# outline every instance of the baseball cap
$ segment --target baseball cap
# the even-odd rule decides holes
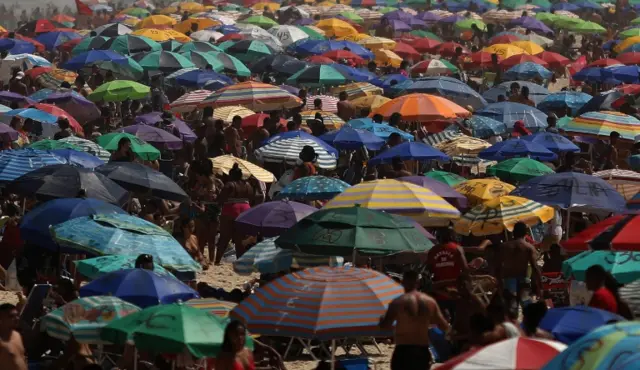
[[[21,71],[16,74],[16,79],[21,79],[25,77],[25,73]]]

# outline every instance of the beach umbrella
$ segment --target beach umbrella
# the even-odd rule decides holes
[[[183,68],[191,68],[196,66],[193,63],[182,55],[177,53],[165,51],[155,51],[153,52],[136,54],[133,58],[142,67],[146,70],[158,70],[162,72],[174,72]]]
[[[113,37],[104,42],[99,48],[105,50],[112,50],[124,55],[139,53],[144,52],[160,51],[162,48],[159,43],[147,37],[124,34],[124,35]]]
[[[487,105],[487,101],[477,92],[461,81],[450,77],[441,76],[437,77],[422,78],[412,83],[403,90],[408,94],[417,93],[424,93],[437,95],[450,100],[455,103],[463,107],[470,106],[475,109],[481,109]]]
[[[540,65],[535,63],[529,62],[525,62],[512,67],[505,72],[505,78],[512,80],[521,80],[534,79],[538,78],[543,80],[548,79],[552,76],[552,72]]]
[[[466,196],[472,205],[477,205],[511,193],[516,188],[512,185],[495,179],[475,179],[471,180],[467,180],[459,183],[453,186],[455,190]]]
[[[402,288],[386,275],[368,269],[346,268],[316,267],[284,276],[257,290],[255,294],[246,299],[231,312],[231,317],[241,319],[253,333],[265,335],[282,335],[303,338],[326,340],[340,338],[346,336],[364,336],[379,335],[381,331],[377,322],[391,301],[402,293]],[[301,320],[293,318],[302,310],[309,309],[312,315],[306,316]],[[331,318],[337,311],[343,319],[338,321]],[[366,314],[360,308],[367,307]]]
[[[632,204],[634,203],[633,199],[640,190],[640,173],[628,170],[622,170],[615,168],[617,169],[612,169],[600,171],[593,173],[593,176],[601,178],[611,185],[628,200],[632,200],[627,205],[628,208],[633,208]]]
[[[521,40],[517,41],[514,41],[509,44],[520,48],[530,55],[535,55],[540,53],[544,51],[544,49],[539,45],[531,41],[527,40]]]
[[[348,23],[342,20],[334,18],[330,18],[319,21],[315,26],[324,31],[327,37],[340,37],[358,33],[356,29]]]
[[[259,234],[265,237],[270,237],[277,236],[293,226],[299,221],[317,210],[315,208],[301,203],[284,200],[285,201],[274,201],[263,203],[248,210],[239,215],[235,220],[237,227],[250,235],[255,235]]]
[[[180,301],[185,301],[194,298],[199,298],[198,293],[172,276],[159,274],[153,271],[137,268],[131,269],[123,269],[108,273],[90,282],[82,287],[79,292],[82,297],[104,296],[113,296],[143,308]]]
[[[320,57],[324,57],[328,58],[337,63],[343,61],[347,61],[356,65],[361,65],[365,64],[365,59],[354,53],[350,51],[346,50],[331,50],[320,55]]]
[[[193,299],[188,301],[184,303],[185,305],[199,309],[207,312],[215,316],[222,318],[227,318],[232,310],[238,305],[232,302],[220,300],[212,298],[201,298],[199,299]]]
[[[410,45],[417,51],[423,53],[433,52],[441,45],[442,41],[425,37],[425,38],[418,39],[410,42]]]
[[[424,74],[428,76],[439,75],[449,75],[454,74],[458,72],[458,68],[453,65],[449,62],[445,60],[435,59],[425,60],[418,63],[411,67],[410,72],[412,74]]]
[[[134,32],[130,28],[120,23],[109,23],[102,26],[98,27],[93,30],[97,36],[115,37],[128,34]]]
[[[452,102],[444,98],[438,96],[426,94],[409,94],[394,99],[381,106],[376,110],[371,113],[376,114],[380,114],[387,119],[395,112],[400,113],[405,120],[410,121],[422,122],[427,121],[455,119],[456,118],[470,116],[470,114],[467,110]]]
[[[381,138],[386,139],[393,133],[397,133],[405,140],[413,141],[415,137],[395,127],[389,126],[388,123],[376,123],[370,118],[361,118],[359,119],[354,119],[349,121],[347,125],[353,128],[366,130]]]
[[[16,31],[20,33],[30,34],[39,33],[44,33],[53,31],[57,28],[62,28],[65,26],[60,23],[46,19],[39,19],[37,20],[33,20],[26,23],[19,27]]]
[[[630,140],[634,140],[637,135],[640,135],[640,121],[634,117],[619,112],[609,111],[601,111],[599,112],[588,112],[576,117],[563,128],[567,133],[582,134],[586,134],[605,137],[609,136],[611,132],[615,131],[619,133],[623,139]]]
[[[71,165],[89,169],[92,169],[105,163],[104,161],[97,157],[88,153],[84,152],[82,148],[74,145],[75,149],[57,149],[51,150],[52,153],[64,159]],[[63,142],[57,141],[61,143]]]
[[[151,28],[157,28],[161,29],[169,27],[173,27],[177,22],[175,18],[164,15],[152,15],[142,19],[141,22],[136,25],[136,28],[140,29]]]
[[[547,363],[562,352],[567,346],[559,342],[549,340],[523,337],[518,337],[504,340],[476,349],[467,352],[452,358],[440,366],[444,370],[459,370],[468,368],[471,366],[479,370],[484,369],[540,369]]]
[[[59,198],[74,198],[81,194],[85,197],[92,198],[118,205],[124,205],[129,197],[124,189],[114,182],[100,174],[96,173],[92,170],[64,164],[46,166],[31,171],[17,178],[6,185],[7,189],[11,189],[12,193],[33,196],[39,200],[49,200]]]
[[[72,130],[76,133],[83,133],[83,129],[81,125],[77,122],[75,118],[64,110],[54,105],[42,103],[37,103],[33,105],[39,110],[43,112],[49,113],[57,118],[63,118],[67,119]]]
[[[176,52],[179,48],[183,46],[184,44],[175,40],[171,39],[169,40],[163,41],[159,43],[161,46],[162,50],[172,52]]]
[[[283,133],[273,136],[264,142],[262,147],[256,149],[255,153],[259,160],[263,162],[295,164],[299,158],[299,154],[304,146],[312,146],[318,156],[317,164],[320,168],[331,169],[337,165],[338,151],[321,140],[303,131],[290,131],[292,132]]]
[[[225,52],[234,56],[240,60],[246,63],[254,61],[262,57],[275,54],[276,52],[273,48],[262,42],[257,40],[241,40],[226,48],[225,47]]]
[[[34,46],[38,52],[44,52],[45,50],[45,46],[40,43],[32,38],[28,37],[25,36],[19,33],[12,33],[0,31],[0,38],[8,38],[15,39],[28,42],[34,45]],[[31,55],[33,54],[29,54],[27,55]],[[8,37],[11,36],[13,37]]]
[[[438,160],[446,160],[450,159],[447,155],[427,144],[419,142],[404,142],[404,143],[397,145],[386,150],[372,158],[367,162],[371,165],[387,164],[392,163],[394,159],[423,161]]]
[[[594,250],[592,251],[586,251],[572,257],[564,261],[562,265],[563,275],[580,281],[586,281],[586,272],[588,268],[595,265],[599,265],[611,274],[619,284],[627,284],[640,279],[640,273],[638,269],[640,262],[640,252],[617,251],[603,250]]]
[[[60,140],[60,141],[69,143],[80,147],[82,151],[93,155],[106,162],[110,159],[110,153],[106,150],[101,147],[97,144],[95,142],[77,137],[72,136]]]
[[[35,38],[35,40],[46,46],[45,47],[49,50],[53,49],[63,44],[68,41],[76,39],[80,39],[83,37],[81,35],[75,32],[67,31],[52,31],[50,32],[42,33]]]
[[[237,164],[243,175],[244,180],[253,177],[259,181],[267,183],[274,182],[275,176],[270,172],[248,161],[229,155],[222,155],[210,159],[214,168],[214,172],[220,175],[229,175],[230,170]]]
[[[499,84],[484,92],[482,95],[489,103],[498,103],[498,98],[500,94],[507,98],[510,94],[510,84],[517,83],[521,87],[525,86],[529,88],[529,97],[535,104],[539,104],[546,96],[550,94],[550,91],[540,85],[526,81],[507,81]],[[509,123],[505,122],[510,128],[514,122]],[[544,120],[546,123],[546,116]]]
[[[636,52],[635,51],[631,52],[625,52],[616,56],[616,60],[617,60],[621,63],[627,65],[633,65],[639,63],[640,63],[640,52]]]
[[[171,111],[178,112],[189,112],[195,110],[200,102],[202,102],[207,96],[211,95],[212,92],[208,90],[197,90],[186,93],[182,96],[171,103],[170,106]]]
[[[151,13],[146,9],[138,7],[130,7],[121,11],[119,14],[124,14],[133,16],[137,17],[141,19],[149,16]]]
[[[553,335],[555,339],[565,344],[570,345],[592,331],[606,325],[611,323],[625,320],[624,318],[611,312],[592,307],[582,306],[573,306],[571,307],[561,307],[549,309],[543,318],[539,325],[540,328],[549,332]],[[585,252],[587,256],[591,254],[611,253],[613,252],[596,251],[592,252]],[[564,261],[563,266],[567,266],[567,261]]]
[[[358,109],[368,108],[372,110],[376,109],[385,103],[392,99],[379,95],[374,95],[372,96],[368,96],[357,98],[350,102]]]
[[[529,157],[540,160],[552,161],[556,159],[557,155],[543,146],[534,142],[522,140],[520,138],[516,138],[496,143],[489,148],[485,149],[478,154],[478,157],[489,160],[502,160],[514,157]]]
[[[78,217],[54,226],[51,231],[53,238],[61,247],[65,247],[70,250],[85,252],[95,255],[113,255],[136,256],[143,254],[149,254],[153,256],[155,262],[167,268],[179,271],[200,271],[201,267],[167,231],[154,224],[136,217],[124,214],[97,214],[92,216]]]
[[[228,106],[214,110],[213,118],[222,120],[226,123],[231,123],[234,116],[239,116],[244,119],[246,117],[251,115],[256,114],[255,112],[242,106]]]
[[[339,130],[329,132],[320,136],[321,139],[338,149],[343,150],[355,150],[364,146],[365,147],[370,150],[378,150],[385,145],[385,141],[368,131],[360,129],[355,129],[349,126],[345,126]]]
[[[467,179],[463,177],[453,173],[442,171],[433,170],[425,173],[424,174],[425,177],[436,180],[452,187],[457,185],[467,180]]]
[[[531,158],[511,158],[494,165],[487,168],[486,173],[491,176],[495,176],[503,181],[511,183],[523,182],[535,177],[550,174],[555,172],[548,166]]]
[[[567,28],[569,31],[581,34],[598,34],[605,33],[606,29],[600,25],[594,22],[589,21],[585,21],[573,25]]]
[[[453,219],[457,219],[461,213],[454,207],[429,189],[409,183],[390,179],[362,183],[351,187],[335,197],[326,204],[324,209],[351,207],[357,205],[373,209],[380,210],[395,214],[407,216],[423,225],[431,224],[432,225],[446,223]]]
[[[22,107],[29,106],[35,104],[34,100],[28,97],[26,97],[20,94],[8,91],[2,91],[0,94],[0,103],[7,105],[11,105],[15,103]]]
[[[537,108],[543,111],[560,110],[566,109],[568,107],[575,113],[590,100],[592,96],[583,92],[567,91],[550,94],[541,101],[541,102],[537,104]]]
[[[487,117],[475,115],[469,118],[468,118],[466,122],[472,131],[474,137],[483,138],[488,138],[492,136],[496,136],[504,134],[507,130],[506,126],[503,122]]]
[[[88,344],[109,344],[99,338],[102,329],[111,322],[141,310],[139,307],[115,297],[103,296],[96,296],[76,299],[54,310],[41,318],[41,328],[51,337],[66,342],[72,338],[79,343]]]
[[[545,132],[540,132],[535,134],[521,137],[522,140],[534,143],[542,146],[551,151],[555,153],[568,152],[579,152],[580,150],[578,146],[565,137],[561,135],[553,133]]]
[[[457,192],[449,186],[437,180],[424,176],[407,176],[398,178],[397,180],[411,183],[428,189],[432,191],[437,195],[441,197],[454,206],[459,209],[463,209],[467,207],[467,199],[461,194]]]
[[[306,62],[298,60],[297,58],[283,54],[279,54],[275,55],[267,55],[251,62],[251,70],[256,73],[272,72],[273,71],[287,76],[291,76],[300,70],[305,68],[309,65]]]
[[[0,38],[0,51],[5,51],[11,54],[32,53],[36,52],[36,48],[33,44],[26,41],[16,39],[4,38]]]
[[[0,137],[5,141],[10,142],[18,140],[19,136],[19,135],[18,131],[17,131],[8,125],[3,123],[0,123]],[[1,113],[1,109],[0,107],[0,111]]]
[[[251,73],[244,63],[238,59],[226,53],[220,52],[209,52],[208,54],[214,56],[222,65],[222,70],[217,70],[217,72],[234,75],[241,76],[250,76]]]
[[[73,90],[57,90],[59,91],[54,91],[41,99],[37,99],[40,103],[51,104],[69,113],[70,116],[81,122],[88,122],[100,117],[100,112],[95,104]],[[77,128],[73,127],[75,131]]]
[[[177,137],[165,130],[147,125],[143,124],[137,124],[123,127],[121,131],[135,136],[148,143],[158,148],[162,149],[166,148],[172,150],[176,150],[182,148],[183,143],[181,139]]]
[[[2,64],[0,66],[0,75],[5,76],[9,76],[13,67],[18,67],[21,69],[28,69],[41,66],[44,67],[52,67],[52,65],[49,61],[42,57],[31,54],[15,54],[13,55],[8,55],[2,60]]]
[[[332,66],[328,65],[314,65],[299,71],[287,79],[286,83],[293,85],[321,86],[332,85],[342,85],[348,82],[350,80]]]
[[[261,27],[265,29],[268,29],[274,26],[278,25],[278,23],[272,19],[261,15],[256,15],[242,20],[242,24],[243,23],[254,25]]]
[[[480,110],[475,112],[475,114],[491,118],[504,123],[508,129],[512,129],[515,122],[519,120],[523,121],[526,128],[536,131],[547,127],[546,118],[548,117],[543,112],[533,107],[523,104],[511,102],[500,102],[498,103],[493,103]]]
[[[337,63],[330,65],[335,69],[341,73],[349,80],[356,82],[368,82],[375,78],[375,74],[362,69],[360,69]]]
[[[32,108],[18,108],[20,109],[15,109],[2,113],[0,113],[0,117],[19,117],[23,119],[31,119],[38,122],[45,123],[53,124],[57,122],[57,117],[53,115],[38,109]]]
[[[215,42],[220,39],[224,35],[221,33],[216,31],[208,30],[202,30],[191,33],[190,37],[195,40],[205,42]]]
[[[540,203],[580,212],[600,211],[619,211],[625,208],[625,200],[612,186],[602,179],[589,175],[571,172],[566,172],[536,177],[520,185],[512,194],[530,199]]]
[[[120,80],[117,80],[109,82],[103,84],[93,91],[87,98],[92,101],[116,102],[123,101],[128,99],[133,100],[141,99],[147,97],[150,93],[150,88],[134,81]]]
[[[515,45],[511,44],[495,44],[488,46],[481,50],[491,54],[495,54],[504,59],[508,58],[515,55],[526,54],[530,54],[525,50]]]
[[[115,132],[102,135],[97,139],[98,144],[107,150],[112,152],[117,150],[119,141],[124,138],[130,139],[131,145],[131,151],[139,158],[146,160],[151,160],[151,161],[159,159],[160,155],[160,151],[151,145],[131,134],[127,133],[119,133]]]
[[[62,65],[63,68],[68,70],[75,71],[82,69],[86,66],[90,66],[100,62],[112,62],[120,64],[125,64],[128,58],[116,52],[108,50],[90,50],[76,55]]]
[[[350,185],[339,179],[322,176],[307,176],[293,181],[282,189],[276,196],[277,199],[287,199],[297,201],[328,200],[341,193],[349,187]]]
[[[209,106],[216,108],[220,107],[240,105],[255,111],[267,111],[271,110],[292,108],[300,106],[302,102],[299,98],[276,86],[252,81],[248,81],[226,87],[219,90],[212,94],[200,103],[200,107]]]
[[[476,206],[466,213],[458,220],[454,224],[454,229],[458,234],[481,236],[501,234],[507,231],[512,231],[515,224],[519,222],[523,222],[529,226],[534,226],[540,223],[545,223],[551,220],[554,216],[554,209],[521,197],[511,196],[506,195],[494,198]]]
[[[604,220],[587,228],[566,241],[562,242],[562,246],[567,249],[574,252],[592,250],[610,250],[623,252],[628,251],[636,252],[640,250],[640,247],[634,235],[639,220],[636,215],[622,215],[610,217]]]
[[[208,18],[189,18],[174,25],[173,28],[177,31],[185,34],[188,33],[193,33],[213,27],[218,26],[222,23]]]
[[[133,32],[132,35],[144,36],[149,38],[155,41],[160,42],[171,40],[175,40],[184,43],[193,41],[192,39],[182,33],[179,32],[172,29],[161,29],[145,28],[143,29],[139,29]]]
[[[338,95],[343,91],[347,93],[347,100],[353,100],[357,98],[378,95],[382,95],[384,90],[370,83],[366,82],[356,82],[331,89],[333,94]]]
[[[317,27],[311,26],[298,25],[297,27],[307,35],[309,39],[314,40],[326,40],[325,33]],[[344,37],[347,38],[351,37],[354,35],[352,35]]]
[[[96,168],[95,172],[99,173],[112,180],[127,190],[132,192],[146,194],[163,199],[171,200],[180,202],[188,198],[185,192],[173,181],[161,172],[152,169],[139,163],[119,162],[111,162]]]
[[[367,48],[373,51],[382,50],[390,50],[394,49],[397,43],[391,39],[380,37],[371,36],[358,41],[358,44]]]
[[[524,16],[517,19],[512,20],[509,25],[522,27],[526,29],[534,32],[540,34],[544,34],[553,33],[553,30],[546,25],[541,21],[535,18],[528,16]]]
[[[166,77],[166,80],[170,80],[176,85],[194,88],[201,88],[205,86],[214,86],[217,88],[221,88],[232,84],[233,80],[226,76],[213,71],[207,70],[194,69],[181,73],[177,72],[171,75]],[[207,97],[204,96],[198,103]],[[210,90],[207,96],[211,94]],[[170,78],[171,76],[175,77]]]
[[[59,164],[64,164],[65,160],[47,151],[31,149],[21,149],[17,150],[5,150],[0,153],[0,182],[9,182],[29,172],[42,167]]]

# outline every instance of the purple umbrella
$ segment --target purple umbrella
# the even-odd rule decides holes
[[[425,21],[419,19],[415,17],[413,17],[408,20],[404,21],[407,24],[414,29],[424,29],[428,27],[428,26]]]
[[[286,85],[279,85],[278,87],[294,95],[298,96],[299,90],[298,88],[292,86]]]
[[[161,128],[186,142],[194,142],[197,137],[191,129],[184,121],[174,118],[172,118],[169,125],[160,127]],[[163,121],[161,112],[153,112],[142,115],[135,117],[135,123],[139,124],[143,124],[156,126]]]
[[[463,20],[466,20],[467,18],[463,16],[457,14],[453,14],[453,15],[445,17],[440,19],[439,22],[444,23],[456,23]]]
[[[553,30],[551,29],[542,22],[532,17],[525,16],[517,19],[513,20],[508,24],[511,26],[520,26],[530,30],[539,34],[546,34],[550,32],[553,33]]]
[[[79,122],[84,123],[100,118],[100,111],[95,104],[82,96],[70,90],[67,91],[55,92],[49,95],[40,102],[44,103],[56,105],[70,114]]]
[[[162,129],[147,125],[140,124],[124,127],[121,131],[134,135],[160,149],[167,148],[172,150],[176,150],[182,148],[183,143],[181,139]]]
[[[162,113],[160,112],[152,112],[150,113],[145,114],[137,116],[136,115],[134,122],[137,124],[155,125],[158,123],[162,122]]]
[[[395,20],[408,21],[414,17],[412,14],[401,10],[397,10],[395,11],[389,12],[383,15],[383,19],[391,20]]]
[[[17,131],[12,128],[8,125],[3,123],[0,123],[0,137],[5,141],[13,141],[17,140],[19,135]]]
[[[426,22],[430,23],[434,23],[443,18],[439,15],[435,13],[428,11],[424,12],[423,12],[418,15],[418,18]]]
[[[393,20],[388,20],[388,24],[390,25],[394,32],[408,32],[412,30],[412,29],[409,25],[402,21],[398,20],[395,20],[391,19]]]
[[[7,91],[0,91],[0,103],[8,106],[12,104],[12,103],[16,103],[20,105],[20,107],[25,107],[36,103],[35,101],[24,96],[20,94]]]
[[[282,200],[280,201],[274,201],[263,203],[244,212],[237,217],[235,221],[242,231],[250,235],[255,235],[259,233],[265,237],[273,237],[277,236],[294,225],[303,218],[318,210],[305,204],[291,201]]]
[[[295,25],[305,26],[306,25],[311,25],[315,23],[316,22],[314,19],[310,18],[302,18],[295,21]]]
[[[439,196],[459,209],[467,209],[467,199],[466,197],[449,186],[439,181],[423,176],[408,176],[397,178],[397,180],[407,182],[430,189]]]

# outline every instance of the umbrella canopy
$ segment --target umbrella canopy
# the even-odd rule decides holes
[[[354,119],[348,122],[347,125],[353,128],[366,130],[383,139],[388,139],[392,133],[397,133],[405,140],[413,141],[414,137],[406,132],[401,130],[397,128],[384,123],[376,123],[370,118],[361,118],[359,119]]]
[[[124,188],[132,192],[140,194],[148,194],[155,197],[181,202],[185,200],[189,197],[182,188],[164,174],[149,167],[138,163],[122,162],[111,162],[96,168],[95,171],[103,175],[117,183]]]
[[[501,162],[499,164],[488,167],[486,171],[487,175],[495,176],[506,182],[515,183],[527,181],[535,177],[555,173],[552,169],[546,165],[533,159],[527,158],[512,158]]]
[[[449,62],[443,59],[431,59],[429,60],[425,60],[418,63],[411,67],[410,71],[411,75],[415,75],[422,74],[429,76],[444,75],[451,75],[458,72],[458,68]]]
[[[150,89],[149,87],[133,81],[119,80],[109,82],[105,83],[92,92],[88,97],[89,100],[94,101],[116,102],[123,101],[128,99],[133,100],[141,99],[147,97],[150,93]]]
[[[71,144],[76,146],[80,148],[84,152],[92,155],[96,157],[105,162],[110,160],[110,153],[92,141],[80,138],[73,136],[59,140],[59,141]]]
[[[379,150],[385,143],[385,141],[368,131],[360,129],[355,129],[349,126],[345,126],[338,130],[332,131],[322,135],[320,138],[340,150],[346,150],[350,149],[354,150],[363,147],[363,146],[370,150]]]
[[[143,124],[135,124],[137,125],[132,125],[122,128],[122,132],[134,135],[142,140],[151,144],[158,148],[163,149],[168,148],[166,149],[177,150],[182,148],[183,142],[181,139],[162,129]]]
[[[137,257],[129,256],[109,255],[111,256],[106,256],[98,257],[75,261],[74,263],[78,272],[89,280],[94,280],[110,273],[125,269],[131,269],[135,268],[135,264]],[[159,265],[153,262],[153,271],[160,275],[173,276],[170,272]]]
[[[154,52],[136,54],[133,58],[141,67],[148,71],[153,71],[157,70],[166,73],[174,72],[183,68],[191,68],[195,67],[195,64],[181,54],[162,50],[163,51],[152,51]]]
[[[299,71],[295,74],[287,79],[286,83],[292,85],[321,86],[342,85],[348,82],[350,80],[346,76],[330,65],[313,65]]]
[[[447,155],[427,144],[416,142],[405,142],[395,146],[384,151],[368,161],[369,165],[376,165],[386,163],[391,163],[394,159],[407,160],[427,161],[432,160],[446,160],[450,159]]]
[[[408,93],[424,93],[438,95],[447,99],[463,107],[471,106],[475,110],[484,108],[488,103],[481,95],[464,83],[456,79],[442,76],[438,77],[422,78],[407,86],[404,91]]]
[[[35,149],[21,149],[17,150],[5,150],[0,153],[0,182],[7,182],[12,181],[25,174],[36,169],[47,166],[61,164],[66,164],[65,160],[49,152]]]
[[[160,151],[151,145],[131,134],[125,133],[108,133],[110,134],[101,135],[97,140],[98,144],[108,151],[116,151],[118,148],[118,143],[123,139],[128,139],[131,144],[131,151],[138,157],[144,160],[149,160],[151,161],[159,159],[160,155]]]
[[[539,131],[539,130],[547,127],[547,115],[541,111],[533,107],[523,104],[511,102],[500,102],[498,103],[493,103],[480,110],[475,112],[475,114],[495,119],[495,120],[503,122],[509,130],[513,129],[514,123],[519,120],[523,121],[526,128],[533,131]]]
[[[544,67],[538,64],[530,62],[525,62],[512,67],[505,72],[505,78],[511,80],[543,79],[544,80],[548,79],[554,74]]]
[[[571,172],[566,172],[536,177],[520,185],[512,194],[524,197],[544,204],[572,210],[589,212],[598,210],[616,212],[625,208],[625,200],[612,186],[602,179],[593,176]]]
[[[624,321],[624,318],[610,312],[592,307],[580,306],[574,306],[570,307],[561,307],[548,310],[539,325],[540,328],[549,332],[553,335],[555,339],[565,344],[570,345],[578,340],[585,335],[592,331],[610,323],[620,321]]]
[[[285,201],[277,201],[267,202],[254,207],[244,212],[237,217],[235,221],[239,228],[251,235],[261,234],[262,236],[269,237],[278,236],[284,231],[294,226],[297,222],[316,211],[315,208],[302,203]]]
[[[123,64],[127,63],[128,58],[116,52],[108,50],[89,50],[73,57],[62,65],[62,68],[73,71],[78,71],[86,66],[90,66],[102,62],[113,62],[119,64]]]
[[[640,192],[640,174],[634,171],[613,169],[595,172],[593,175],[603,179],[612,186],[629,201],[626,208],[633,209],[637,208],[637,199],[636,195]]]
[[[131,33],[132,31],[130,28],[120,23],[109,23],[102,26],[96,28],[94,31],[98,36],[112,37],[116,37],[121,35],[125,35]]]
[[[278,199],[286,199],[300,201],[325,200],[330,199],[346,190],[350,185],[342,180],[330,177],[320,176],[306,176],[293,181],[280,191],[276,197]]]
[[[270,55],[273,55],[277,52],[273,48],[262,42],[257,40],[241,40],[226,48],[225,47],[225,52],[230,54],[236,57],[240,60],[246,63],[252,62],[262,57]]]
[[[515,187],[507,183],[492,179],[476,179],[472,180],[467,180],[459,183],[453,187],[454,189],[467,197],[472,205],[477,205],[496,198],[507,195],[513,191]]]
[[[558,134],[547,132],[540,132],[533,135],[529,135],[521,137],[522,140],[537,144],[544,147],[550,151],[555,153],[570,152],[579,152],[580,148],[564,136]]]
[[[348,23],[344,21],[334,18],[320,20],[315,26],[324,31],[327,37],[338,37],[347,36],[358,33],[356,29]]]
[[[49,336],[66,342],[72,338],[80,343],[89,344],[109,344],[100,338],[101,330],[110,323],[114,321],[141,310],[139,307],[115,297],[104,296],[104,297],[97,296],[77,299],[72,301],[42,317],[41,322],[42,330],[47,332]]]
[[[180,301],[185,301],[194,298],[199,298],[198,293],[172,276],[161,275],[153,271],[137,268],[120,270],[109,273],[79,288],[81,297],[104,296],[113,296],[143,308]]]
[[[428,121],[447,120],[462,117],[466,117],[471,115],[467,110],[452,102],[444,98],[438,96],[426,94],[409,94],[392,100],[384,104],[374,111],[373,114],[380,114],[387,119],[395,112],[399,112],[406,121]]]
[[[543,111],[558,110],[569,108],[575,113],[590,100],[593,96],[582,92],[566,91],[551,94],[544,98],[537,106],[537,108]]]
[[[484,92],[482,95],[489,103],[497,103],[499,95],[506,96],[504,97],[510,96],[510,88],[511,84],[516,83],[521,87],[525,86],[529,88],[529,97],[535,104],[539,104],[546,96],[550,94],[550,91],[543,87],[537,84],[531,82],[525,81],[508,81],[499,84]]]
[[[144,52],[160,51],[162,47],[159,43],[147,37],[126,34],[120,36],[114,37],[104,42],[100,47],[101,49],[108,50],[113,50],[124,55],[129,55]]]
[[[401,286],[385,275],[369,269],[316,267],[284,276],[261,288],[231,311],[231,317],[241,319],[253,333],[267,335],[279,335],[326,340],[349,336],[370,336],[380,333],[378,322],[390,302],[402,293]],[[335,313],[340,314],[341,320],[335,320]]]
[[[262,146],[255,151],[256,156],[263,162],[296,164],[299,158],[299,154],[305,145],[313,147],[318,156],[317,165],[321,168],[331,169],[337,166],[338,151],[323,141],[303,131],[292,131],[290,132],[282,133],[274,136],[264,142]]]
[[[478,154],[478,157],[489,160],[502,160],[515,157],[529,157],[540,160],[552,161],[556,159],[557,155],[541,145],[528,141],[517,138],[499,142],[489,148],[485,149]]]
[[[601,111],[599,112],[587,112],[569,122],[563,129],[567,132],[585,134],[607,137],[614,131],[618,132],[623,139],[634,140],[637,135],[640,135],[640,121],[634,117],[619,112],[609,111]]]
[[[397,178],[397,180],[411,183],[429,189],[442,198],[459,209],[467,208],[467,198],[450,187],[450,186],[439,181],[425,176],[406,176]]]
[[[425,177],[433,179],[443,183],[452,187],[466,181],[466,178],[453,173],[442,171],[432,170],[424,174]]]
[[[299,98],[276,86],[252,81],[248,81],[229,86],[221,89],[212,94],[199,104],[201,107],[210,106],[214,108],[239,105],[255,111],[264,111],[293,108],[299,106],[303,103]]]
[[[92,216],[76,218],[57,225],[52,228],[53,239],[62,246],[78,251],[88,252],[95,255],[116,255],[137,256],[141,254],[151,254],[155,261],[164,267],[177,270],[198,271],[202,268],[194,261],[179,243],[165,230],[154,224],[136,217],[127,215],[105,214],[100,214]]]
[[[232,310],[238,304],[231,302],[210,298],[202,298],[200,299],[193,299],[185,303],[185,305],[199,309],[221,318],[227,318]]]
[[[502,122],[491,118],[482,116],[474,115],[466,121],[472,131],[474,137],[481,138],[488,138],[492,136],[498,136],[506,133],[507,129],[506,125]]]
[[[282,44],[285,48],[286,47],[298,41],[306,39],[310,37],[306,32],[298,27],[289,25],[279,25],[270,28],[268,32],[275,36]]]
[[[585,251],[564,261],[562,267],[563,275],[569,278],[573,278],[580,281],[586,281],[586,270],[593,265],[600,265],[613,276],[618,283],[623,284],[627,284],[640,279],[640,252],[631,252],[625,251],[621,252],[601,250],[595,251]]]
[[[210,158],[215,173],[227,175],[236,163],[243,174],[243,178],[248,179],[253,177],[260,181],[267,183],[274,182],[275,176],[270,172],[252,163],[230,155],[225,155],[212,158]]]

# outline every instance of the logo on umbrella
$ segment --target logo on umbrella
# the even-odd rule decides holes
[[[315,234],[312,238],[312,240],[321,242],[325,242],[330,244],[334,244],[335,243],[340,239],[342,235],[342,231],[341,230],[329,229],[323,229],[325,230],[321,230]]]

